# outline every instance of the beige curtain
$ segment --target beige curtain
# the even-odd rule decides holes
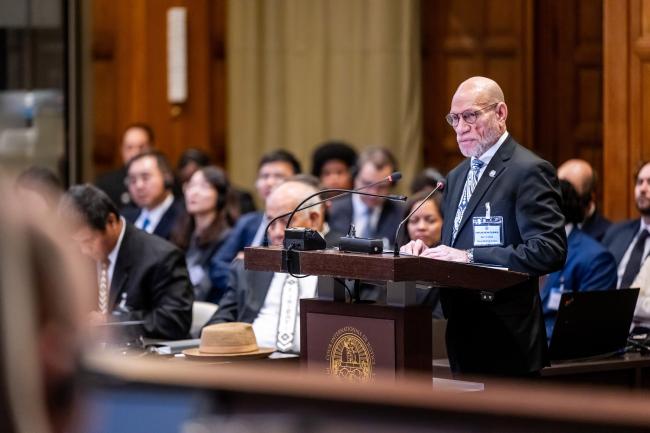
[[[294,153],[302,162],[304,171],[311,170],[310,154],[318,144],[329,139],[349,140],[359,151],[368,145],[382,145],[394,151],[408,182],[412,173],[419,168],[421,157],[421,112],[419,6],[418,0],[232,0],[228,5],[228,109],[229,123],[228,166],[234,183],[250,188],[255,179],[257,160],[263,153],[276,148],[284,148]]]

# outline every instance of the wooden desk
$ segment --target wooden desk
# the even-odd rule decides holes
[[[632,353],[619,357],[614,357],[596,360],[567,362],[555,362],[549,367],[544,368],[541,372],[542,380],[548,382],[599,385],[609,385],[620,386],[632,389],[650,389],[650,355],[642,355],[638,353]],[[450,378],[451,374],[448,359],[433,359],[433,365],[434,377]]]
[[[86,371],[100,375],[91,382],[100,395],[109,395],[111,402],[129,402],[118,407],[137,415],[144,426],[160,418],[160,411],[169,411],[172,406],[156,406],[146,399],[171,392],[184,393],[173,403],[188,402],[199,391],[203,397],[188,414],[196,418],[199,407],[208,413],[198,412],[199,417],[214,416],[206,421],[207,431],[235,431],[229,423],[250,421],[256,427],[242,431],[270,431],[269,424],[279,420],[283,426],[273,430],[289,432],[359,431],[411,431],[436,433],[441,431],[518,433],[523,432],[548,433],[614,433],[647,431],[650,424],[650,398],[645,394],[610,389],[576,389],[530,383],[503,383],[491,385],[486,392],[457,392],[419,380],[379,380],[373,383],[357,384],[334,380],[328,377],[271,366],[262,369],[247,363],[235,363],[227,368],[210,364],[166,362],[158,357],[136,358],[114,357],[100,354],[83,358]],[[110,419],[125,422],[124,413],[112,411]],[[114,431],[126,431],[116,424]]]

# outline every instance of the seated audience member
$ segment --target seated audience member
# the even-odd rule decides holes
[[[172,190],[174,181],[172,172],[166,159],[162,153],[155,151],[147,151],[136,156],[129,161],[127,168],[127,181],[129,192],[137,208],[129,207],[123,209],[122,213],[126,220],[136,227],[149,233],[157,235],[164,239],[170,238],[172,228],[178,218],[184,214],[183,200],[174,197]]]
[[[82,398],[78,383],[78,367],[81,357],[84,296],[83,290],[90,275],[80,275],[77,258],[61,234],[64,227],[55,226],[56,220],[32,209],[30,203],[21,202],[18,198],[3,192],[2,198],[13,205],[0,208],[0,339],[2,343],[0,365],[0,431],[16,433],[46,432],[51,433],[70,433],[81,431],[78,404]]]
[[[614,256],[618,266],[617,271],[618,280],[617,288],[626,288],[630,287],[647,256],[650,249],[650,243],[648,239],[650,224],[650,162],[642,162],[635,178],[634,196],[637,208],[640,214],[641,218],[613,224],[608,230],[603,240],[603,244],[607,247]]]
[[[119,169],[105,173],[97,178],[94,184],[108,194],[111,199],[120,208],[131,204],[131,197],[128,192],[125,180],[127,176],[127,163],[135,156],[143,152],[151,150],[154,146],[155,139],[153,130],[149,125],[142,123],[135,123],[128,126],[123,133],[121,145],[121,151],[122,165]]]
[[[586,161],[579,159],[570,159],[563,163],[558,169],[558,178],[561,180],[567,180],[572,184],[580,199],[580,203],[585,216],[584,220],[579,223],[579,228],[585,233],[591,236],[598,241],[601,242],[607,230],[611,224],[597,209],[596,200],[596,194],[597,176],[591,165]]]
[[[198,149],[191,148],[184,151],[181,155],[177,163],[176,171],[175,196],[182,197],[182,187],[198,169],[210,165],[210,157],[204,152]],[[226,215],[228,223],[233,226],[241,215],[251,212],[256,210],[254,201],[250,193],[244,190],[239,189],[230,185],[225,206]]]
[[[70,188],[63,197],[59,209],[61,214],[73,229],[72,237],[83,254],[95,261],[98,281],[97,300],[97,309],[91,313],[91,322],[102,323],[110,317],[121,320],[143,320],[142,331],[145,337],[168,339],[187,338],[192,318],[193,293],[183,253],[172,244],[158,237],[137,229],[120,217],[116,207],[102,191],[90,185],[78,185]]]
[[[208,273],[210,260],[223,244],[230,231],[224,211],[229,187],[225,173],[219,168],[212,166],[199,168],[184,185],[185,205],[187,213],[180,218],[172,233],[171,241],[186,252],[186,258],[190,279],[194,287],[194,298],[199,301],[218,302],[223,293],[212,289],[212,285]]]
[[[424,169],[419,173],[415,176],[411,183],[410,188],[410,194],[416,194],[423,191],[430,191],[436,187],[439,182],[444,181],[444,177],[442,175],[438,170],[434,168],[429,167]]]
[[[323,189],[329,189],[333,188],[342,189],[351,189],[353,185],[353,173],[357,160],[357,153],[348,143],[341,141],[329,141],[320,145],[314,152],[312,156],[312,175],[319,178]]]
[[[377,238],[384,239],[385,248],[391,246],[394,242],[395,232],[402,218],[404,204],[375,197],[352,194],[333,200],[328,215],[328,222],[332,230],[341,233],[348,233],[351,223],[355,226],[357,236],[365,238]],[[354,188],[359,189],[381,180],[392,174],[397,168],[396,160],[389,150],[383,148],[373,147],[366,150],[359,156],[357,174],[354,181]],[[369,193],[385,195],[390,193],[391,186],[388,181],[363,190]]]
[[[210,277],[214,288],[221,291],[226,290],[230,263],[246,246],[260,246],[263,240],[265,227],[269,223],[263,211],[257,211],[240,217],[222,248],[213,258],[210,265]],[[286,179],[301,172],[301,165],[292,154],[283,150],[276,150],[264,155],[261,159],[258,166],[258,174],[255,186],[260,199],[265,202],[273,189]]]
[[[252,323],[257,340],[258,345],[264,347],[276,347],[279,351],[300,352],[300,322],[299,299],[315,297],[318,277],[314,276],[298,279],[284,273],[279,273],[244,270],[243,260],[236,260],[231,267],[230,290],[224,296],[219,304],[219,308],[208,324],[234,321]],[[294,209],[305,197],[319,190],[302,181],[288,180],[277,187],[266,199],[266,216],[269,220]],[[292,221],[292,227],[303,227],[321,231],[323,227],[324,217],[323,206],[316,206],[296,213]],[[272,245],[282,245],[287,217],[273,223],[269,230],[269,240]],[[331,240],[329,232],[325,237],[326,241]],[[315,196],[314,203],[319,198]]]
[[[431,196],[409,219],[406,224],[406,238],[402,240],[401,245],[412,240],[420,240],[429,248],[433,247],[439,244],[441,237],[441,231],[443,219],[441,211],[442,193],[438,191]],[[430,191],[423,191],[410,198],[406,205],[403,218],[406,218],[426,197]]]
[[[561,209],[565,219],[565,228],[567,235],[568,253],[564,267],[560,270],[548,275],[540,291],[540,295],[543,308],[547,336],[549,340],[552,334],[562,292],[576,292],[612,289],[616,287],[617,280],[616,273],[616,263],[614,257],[605,247],[578,228],[578,224],[583,221],[584,211],[580,198],[571,183],[565,180],[561,180],[560,185],[562,196]]]
[[[52,212],[56,211],[59,200],[64,191],[61,182],[56,174],[48,168],[41,166],[31,166],[22,172],[18,177],[15,184],[16,193],[19,200],[24,203],[29,203],[29,207],[33,210],[40,212]]]

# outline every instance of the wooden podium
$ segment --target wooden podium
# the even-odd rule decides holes
[[[311,371],[317,371],[359,382],[368,381],[377,376],[400,377],[410,372],[432,374],[432,327],[431,308],[416,304],[416,281],[426,282],[435,287],[450,287],[480,291],[480,296],[488,300],[498,290],[519,284],[531,277],[525,274],[477,265],[442,261],[412,256],[374,255],[341,252],[337,250],[295,251],[288,252],[280,247],[254,247],[245,249],[245,267],[250,270],[280,272],[287,272],[288,265],[294,274],[306,274],[319,276],[317,299],[300,300],[301,365]],[[378,281],[386,283],[386,304],[347,303],[345,280]]]

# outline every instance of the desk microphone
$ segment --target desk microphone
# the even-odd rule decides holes
[[[400,248],[399,243],[399,239],[400,231],[405,223],[409,220],[414,213],[428,200],[432,197],[435,192],[444,190],[445,185],[442,181],[438,181],[434,189],[416,206],[414,210],[409,213],[406,218],[400,222],[396,231],[394,249],[394,257],[399,257],[399,250]]]
[[[399,196],[389,195],[389,196],[366,193],[362,193],[361,191],[385,182],[394,183],[401,179],[402,175],[400,172],[393,172],[392,174],[378,181],[357,189],[356,190],[338,189],[328,189],[322,190],[315,194],[311,195],[300,203],[294,210],[277,216],[270,220],[265,228],[262,246],[268,247],[268,230],[273,223],[279,219],[290,216],[286,226],[288,228],[292,218],[295,213],[324,203],[333,200],[337,199],[352,193],[358,193],[362,195],[374,196],[391,200],[398,200],[402,201],[406,200],[406,196]],[[319,195],[328,192],[341,192],[341,193],[331,197],[326,198],[317,202],[301,207],[305,202],[317,195]]]

